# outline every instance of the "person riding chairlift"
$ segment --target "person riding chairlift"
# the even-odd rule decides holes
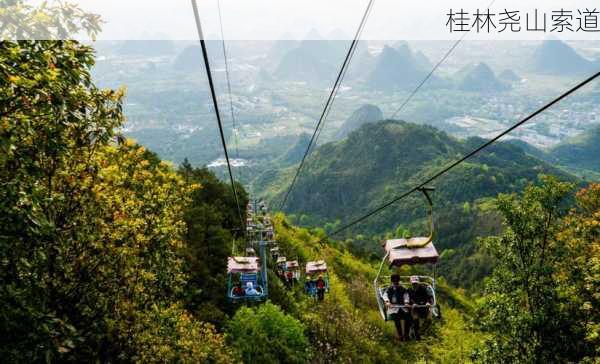
[[[316,280],[317,296],[318,301],[323,301],[326,288],[326,285],[324,280],[323,279],[322,275],[319,275],[318,279]]]
[[[409,337],[409,333],[412,322],[412,318],[408,309],[404,307],[391,307],[391,305],[408,305],[410,302],[410,298],[409,291],[400,284],[400,276],[394,273],[391,277],[391,284],[383,294],[383,298],[386,305],[387,311],[395,324],[398,335],[400,341],[407,341]]]
[[[255,296],[259,295],[259,293],[254,287],[252,282],[247,282],[246,287],[245,294],[249,296]]]
[[[232,292],[234,296],[239,297],[245,296],[245,291],[242,287],[241,282],[237,282]]]
[[[426,319],[430,320],[432,316],[431,307],[433,303],[433,297],[427,286],[423,284],[421,284],[418,276],[411,276],[410,281],[412,286],[409,292],[411,304],[421,306],[427,306],[425,307],[413,307],[411,312],[413,320],[413,325],[415,337],[416,340],[420,340],[420,319]]]
[[[294,282],[293,273],[291,270],[288,270],[286,273],[286,282],[289,288],[291,288],[292,287]]]

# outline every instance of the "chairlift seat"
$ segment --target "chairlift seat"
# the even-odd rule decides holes
[[[252,282],[254,287],[258,287],[258,277],[257,273],[242,273],[240,276],[240,282],[242,283],[242,287],[246,287],[247,283],[248,282]]]

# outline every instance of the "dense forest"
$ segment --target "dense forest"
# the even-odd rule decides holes
[[[232,188],[205,168],[194,167],[187,161],[176,167],[120,133],[125,117],[122,110],[124,91],[97,88],[90,75],[95,56],[93,48],[75,41],[4,41],[0,43],[0,327],[0,361],[8,363],[64,362],[141,363],[313,363],[468,362],[499,363],[596,362],[600,359],[599,287],[600,277],[600,184],[584,184],[545,164],[522,177],[510,189],[494,188],[486,199],[473,206],[448,197],[447,206],[456,205],[463,213],[459,226],[489,224],[469,232],[480,237],[467,254],[458,246],[439,244],[443,259],[450,259],[463,268],[443,271],[437,288],[444,319],[429,324],[421,341],[398,343],[393,326],[380,319],[371,284],[377,271],[376,250],[360,241],[408,233],[407,228],[390,224],[372,236],[352,235],[336,241],[327,236],[325,227],[299,227],[281,211],[273,216],[276,241],[285,256],[297,258],[301,263],[322,258],[330,265],[330,290],[322,303],[304,294],[303,285],[285,286],[269,262],[269,301],[259,304],[237,305],[226,300],[226,263],[234,242],[244,241]],[[93,19],[75,9],[52,8],[45,11],[65,11],[77,21],[66,25],[96,31]],[[489,167],[471,166],[471,177],[486,179],[495,168],[493,157],[484,160]],[[40,15],[18,5],[14,11],[40,22]],[[236,186],[243,207],[250,197],[241,184]],[[445,275],[457,281],[468,281],[469,290],[458,288]],[[391,122],[385,125],[393,130],[412,126]],[[421,268],[403,268],[404,274],[421,273]],[[464,147],[455,141],[451,155]],[[457,260],[456,256],[468,257],[469,261]]]

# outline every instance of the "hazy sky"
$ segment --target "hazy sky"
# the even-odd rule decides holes
[[[322,37],[352,38],[369,0],[220,0],[226,39],[259,40],[263,39],[304,38],[314,27]],[[196,33],[190,0],[70,0],[79,4],[83,9],[101,14],[106,23],[99,39],[196,39]],[[363,39],[456,39],[463,33],[450,33],[446,25],[449,10],[464,9],[470,13],[487,8],[492,0],[375,0],[374,7],[363,34]],[[538,9],[547,13],[549,29],[552,11],[562,9],[573,11],[572,26],[576,28],[578,9],[600,10],[600,3],[596,0],[526,0],[495,0],[491,7],[492,14],[507,10],[520,10],[522,17],[521,21],[525,26],[525,13]],[[506,32],[499,34],[495,31],[491,34],[470,32],[468,39],[544,39],[551,35],[563,39],[600,39],[600,33],[568,32],[559,33],[527,32],[512,33]],[[217,0],[198,0],[205,35],[211,38],[220,37],[217,7]]]

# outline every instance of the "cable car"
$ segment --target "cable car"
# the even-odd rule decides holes
[[[431,188],[423,188],[418,190],[423,193],[427,200],[429,207],[428,215],[429,219],[430,233],[428,237],[414,237],[407,239],[393,239],[387,240],[383,246],[386,252],[374,282],[375,293],[381,316],[385,321],[390,320],[384,300],[383,296],[390,284],[390,276],[381,276],[384,265],[388,263],[391,268],[407,265],[428,264],[433,266],[433,272],[432,276],[400,276],[400,284],[405,286],[410,285],[410,277],[416,277],[421,285],[425,285],[428,291],[431,295],[432,301],[431,305],[413,305],[410,307],[423,308],[429,308],[433,317],[441,318],[441,312],[436,297],[436,293],[435,266],[439,259],[439,255],[433,243],[434,226],[433,225],[433,204],[428,192],[434,190]],[[392,308],[409,308],[405,305],[391,305]]]
[[[294,261],[287,261],[284,269],[286,282],[289,284],[294,284],[299,281],[300,275],[299,264],[297,260],[292,260]]]
[[[278,270],[285,270],[287,260],[286,257],[282,256],[279,256],[276,262],[276,263]]]
[[[265,235],[265,239],[269,242],[274,242],[275,238],[275,235],[272,227],[271,227],[267,229],[266,228]]]
[[[276,262],[278,260],[279,256],[279,248],[280,247],[276,246],[272,248],[271,247],[270,252],[272,260]]]
[[[306,272],[305,287],[305,291],[307,294],[320,300],[324,297],[319,295],[318,282],[320,277],[323,281],[324,287],[322,293],[326,293],[329,292],[329,279],[327,265],[325,261],[322,260],[318,261],[311,261],[306,263],[305,274]],[[317,279],[313,278],[317,275]]]
[[[265,286],[263,278],[260,272],[261,271],[260,260],[258,257],[228,257],[228,267],[227,265],[228,283],[227,294],[229,299],[234,302],[261,301],[266,298]]]
[[[265,202],[261,200],[259,203],[259,212],[264,213],[262,214],[266,214],[267,208],[266,204]]]

